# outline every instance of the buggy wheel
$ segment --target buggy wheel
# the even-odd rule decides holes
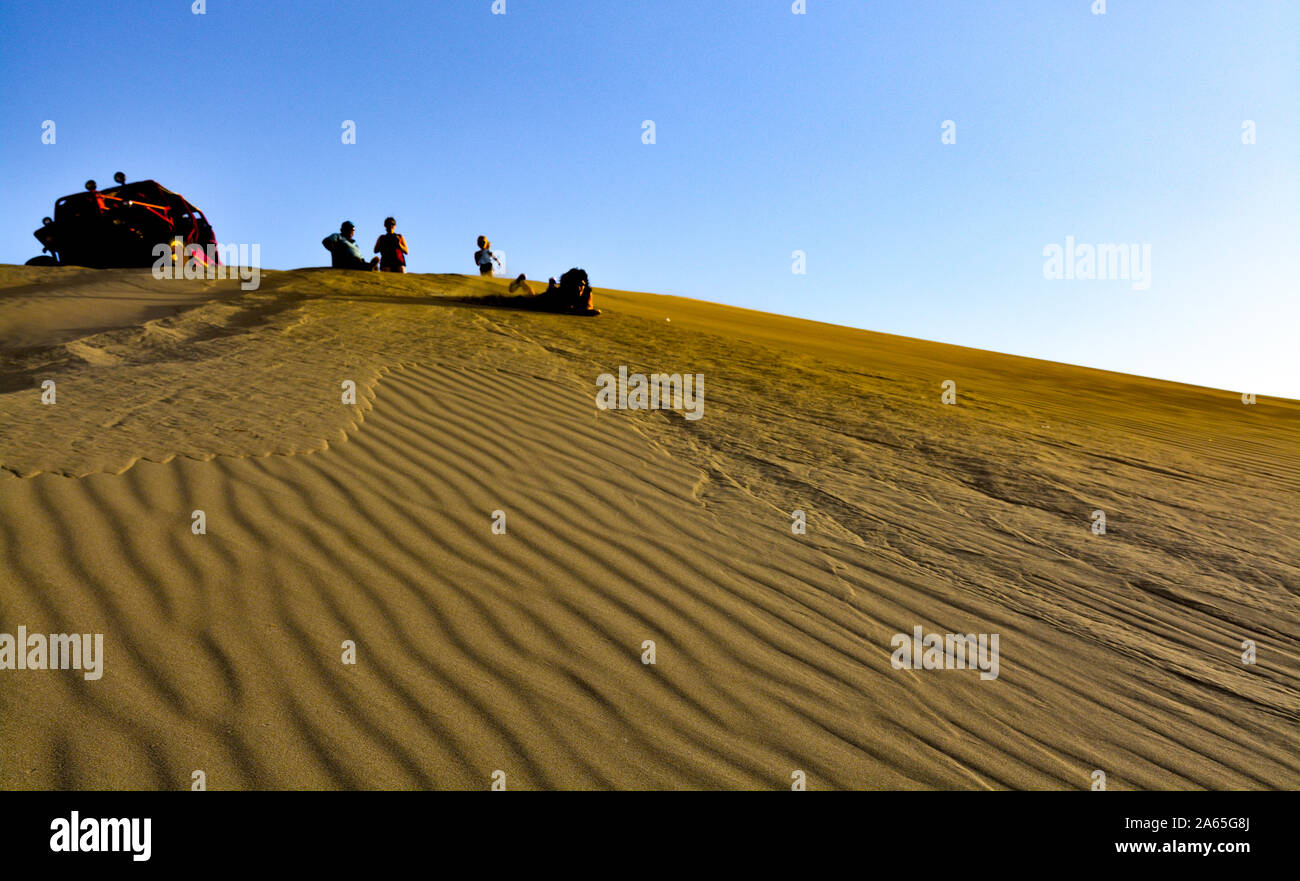
[[[58,262],[53,256],[47,255],[41,255],[27,260],[25,265],[32,266],[59,266]]]

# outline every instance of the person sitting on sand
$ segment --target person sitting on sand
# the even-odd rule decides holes
[[[474,256],[475,262],[478,267],[481,276],[491,276],[493,273],[493,260],[500,266],[500,261],[491,250],[491,244],[484,236],[480,235],[477,239],[477,243],[479,247]]]
[[[405,256],[409,251],[403,235],[395,233],[396,223],[394,217],[389,217],[384,220],[385,234],[378,236],[373,252],[380,255],[380,271],[405,273]]]
[[[522,291],[524,296],[532,297],[536,294],[526,279],[526,275],[522,273],[510,284],[508,291],[513,294],[518,291]],[[554,278],[550,281],[554,282]]]
[[[361,270],[374,270],[378,268],[379,256],[368,262],[364,258],[359,247],[353,238],[355,227],[350,221],[344,221],[340,227],[340,232],[331,234],[322,240],[322,244],[331,255],[333,268],[339,268]]]

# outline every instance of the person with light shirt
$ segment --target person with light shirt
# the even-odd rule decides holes
[[[369,262],[363,257],[359,246],[352,237],[356,227],[349,221],[341,223],[340,232],[331,234],[322,240],[322,244],[331,255],[333,268],[339,268],[361,270],[377,270],[380,257],[375,257]]]
[[[477,240],[479,250],[475,252],[474,258],[479,270],[481,276],[491,276],[493,273],[493,260],[500,266],[500,261],[491,250],[491,244],[484,236],[480,235]]]

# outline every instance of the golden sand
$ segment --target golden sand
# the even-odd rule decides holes
[[[0,787],[185,789],[201,769],[210,788],[487,788],[499,770],[510,788],[788,788],[799,770],[810,788],[1088,788],[1097,769],[1112,789],[1300,788],[1300,403],[1206,389],[855,330],[672,297],[598,290],[594,320],[475,305],[461,298],[506,291],[500,279],[304,270],[264,273],[260,290],[242,293],[237,282],[154,281],[147,272],[0,267],[0,632],[103,633],[103,678],[62,670],[0,670]],[[704,415],[597,408],[597,376],[620,369],[705,376]],[[1000,635],[1000,673],[893,668],[891,637],[925,631]],[[1243,641],[1256,643],[1257,663],[1243,664]],[[193,511],[204,511],[206,535],[191,531]],[[1092,532],[1093,511],[1105,511],[1106,534]],[[346,380],[356,383],[356,405],[341,402]],[[956,404],[942,404],[943,382],[955,383]],[[792,532],[793,511],[805,512],[806,534]],[[44,381],[53,380],[57,402],[42,404]]]

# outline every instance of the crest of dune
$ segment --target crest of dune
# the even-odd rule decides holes
[[[484,788],[499,769],[513,788],[787,788],[798,770],[813,788],[1088,788],[1093,770],[1104,769],[1111,789],[1297,788],[1299,716],[1300,404],[1043,362],[652,294],[597,290],[598,319],[514,309],[498,279],[304,270],[265,273],[255,292],[231,282],[156,282],[147,271],[0,267],[0,632],[103,633],[103,677],[92,681],[67,671],[0,670],[0,786],[7,788],[185,788],[198,768],[214,788]],[[620,370],[704,375],[704,416],[596,407],[597,377]],[[890,640],[917,627],[936,633],[999,635],[1000,673],[895,668]]]

